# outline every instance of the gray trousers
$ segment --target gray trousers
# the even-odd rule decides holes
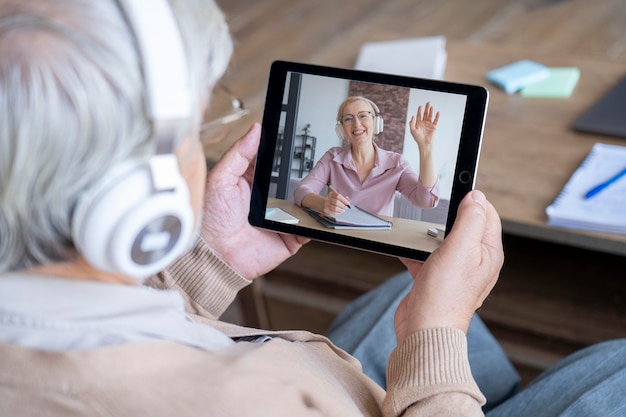
[[[626,339],[608,342],[585,349],[567,358],[546,372],[521,392],[517,393],[520,378],[498,343],[478,316],[473,317],[468,332],[468,350],[470,366],[476,382],[487,399],[484,410],[488,417],[523,416],[543,417],[572,416],[626,416]],[[406,272],[394,276],[377,288],[365,294],[346,307],[331,324],[327,334],[334,343],[359,359],[362,364],[364,372],[384,388],[386,365],[391,352],[396,346],[393,318],[398,304],[410,289],[412,282],[411,276]]]

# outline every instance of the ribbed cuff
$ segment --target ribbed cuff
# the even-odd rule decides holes
[[[175,283],[189,298],[193,303],[198,305],[215,317],[219,317],[233,301],[239,291],[252,282],[240,275],[213,253],[204,240],[198,238],[195,246],[188,254],[180,258],[169,267],[168,271]]]
[[[422,407],[434,406],[438,409],[462,407],[469,407],[475,410],[481,415],[480,407],[486,401],[472,376],[467,354],[467,342],[465,333],[458,329],[448,328],[435,328],[419,331],[410,336],[392,352],[387,369],[387,395],[383,403],[383,408],[388,415],[402,415],[410,408],[415,406]]]
[[[463,384],[474,383],[467,356],[467,344],[466,335],[461,330],[450,328],[434,328],[417,332],[410,336],[392,352],[387,371],[387,379],[401,386],[420,386],[446,384]]]

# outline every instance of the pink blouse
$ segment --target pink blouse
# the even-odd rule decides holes
[[[430,188],[425,187],[419,179],[419,175],[414,171],[406,160],[401,154],[390,151],[384,150],[375,145],[376,149],[375,165],[366,180],[361,184],[352,156],[351,147],[333,147],[324,154],[308,175],[299,183],[294,192],[294,200],[296,204],[301,205],[303,198],[310,193],[318,194],[329,183],[340,193],[350,198],[352,204],[375,214],[393,216],[395,190],[397,190],[414,205],[423,208],[433,208],[437,206],[439,199],[439,182]]]

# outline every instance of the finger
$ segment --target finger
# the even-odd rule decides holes
[[[437,125],[439,120],[440,114],[440,112],[438,111],[435,116],[434,125]]]
[[[306,244],[310,242],[311,240],[312,239],[300,236],[295,236],[296,240],[301,246]]]
[[[344,195],[338,194],[337,199],[340,202],[345,206],[348,206],[350,203],[350,199]]]
[[[412,276],[415,277],[423,265],[423,262],[418,261],[416,260],[405,258],[399,258],[400,262],[405,265]]]
[[[326,198],[326,201],[324,205],[324,211],[329,214],[333,215],[337,215],[341,213],[344,210],[340,202],[336,197],[329,194]]]
[[[432,108],[429,101],[428,103],[427,101],[425,108],[424,115],[424,119],[431,120],[432,120]]]
[[[333,206],[332,205],[328,211],[328,214],[335,216],[339,215],[345,211],[346,210],[336,205]]]
[[[483,236],[483,243],[488,245],[492,248],[500,252],[501,252],[503,248],[502,235],[502,226],[500,218],[495,208],[491,203],[487,201],[486,212],[487,217],[485,230]]]
[[[257,154],[259,146],[261,133],[261,125],[255,121],[244,136],[234,144],[238,146],[240,155],[245,158],[248,163],[252,162],[255,158]]]
[[[310,239],[305,238],[297,236],[285,234],[279,234],[284,243],[290,255],[295,255],[302,246],[310,241]]]
[[[347,206],[342,200],[336,199],[338,200],[334,200],[333,208],[338,214],[342,213],[346,210]]]
[[[338,200],[339,196],[340,195],[336,192],[334,191],[329,191],[326,198],[329,204],[334,204],[334,202]]]
[[[254,176],[256,157],[249,165],[246,171],[243,176],[244,179],[250,184],[252,184]]]
[[[259,123],[254,123],[245,135],[234,143],[224,154],[217,163],[213,170],[215,178],[225,175],[238,178],[244,175],[257,154],[260,138],[261,129]]]
[[[422,119],[422,107],[420,104],[418,107],[416,118],[417,122],[418,121]]]
[[[485,232],[487,220],[487,202],[486,198],[482,192],[478,190],[472,190],[462,200],[458,208],[458,213],[451,231],[446,239],[457,245],[469,248],[474,248],[483,240],[483,236]]]

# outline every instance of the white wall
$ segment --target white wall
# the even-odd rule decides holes
[[[426,103],[430,102],[435,111],[440,111],[440,116],[435,135],[435,162],[440,178],[440,191],[442,198],[449,199],[452,191],[453,178],[463,119],[466,103],[466,96],[462,95],[422,90],[412,89],[409,98],[403,155],[411,163],[415,170],[419,173],[419,153],[417,145],[410,133],[408,124],[412,115],[416,115],[418,106],[422,104],[422,112]]]
[[[296,125],[296,131],[299,135],[307,123],[311,123],[311,134],[317,138],[315,162],[320,158],[327,149],[336,146],[341,146],[341,141],[335,133],[335,128],[337,111],[341,103],[348,97],[349,81],[340,79],[307,75],[303,75],[302,80],[298,117]]]

